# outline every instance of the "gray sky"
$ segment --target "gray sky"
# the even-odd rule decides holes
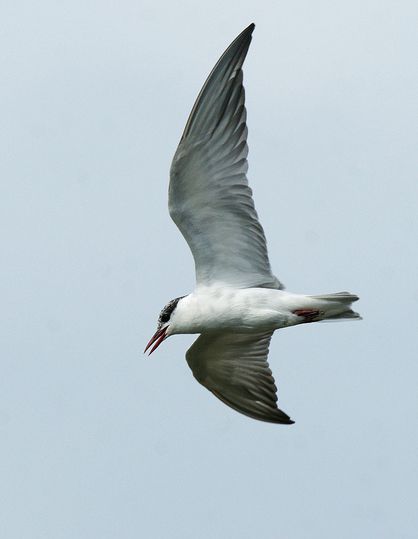
[[[382,0],[265,2],[233,1],[77,1],[69,2],[2,1],[0,176],[1,291],[0,356],[0,536],[9,539],[220,538],[247,539],[416,538],[418,369],[417,138],[416,2]],[[292,292],[316,293],[349,290],[359,294],[363,322],[307,325],[275,333],[269,359],[279,387],[279,405],[297,421],[292,428],[249,420],[224,406],[194,381],[183,356],[193,336],[172,337],[146,362],[141,351],[155,329],[157,313],[169,299],[190,292],[194,284],[193,262],[185,242],[169,218],[166,205],[170,161],[199,88],[224,48],[251,21],[257,25],[244,72],[248,108],[250,181],[268,240],[273,270]]]

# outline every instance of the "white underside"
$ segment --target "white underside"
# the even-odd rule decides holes
[[[256,332],[262,330],[273,330],[301,323],[305,320],[292,312],[298,309],[319,309],[331,314],[338,314],[347,310],[347,306],[305,295],[295,294],[280,290],[263,288],[254,288],[240,289],[217,286],[204,287],[200,286],[191,294],[180,300],[171,321],[169,334],[190,333],[200,333],[210,331]]]

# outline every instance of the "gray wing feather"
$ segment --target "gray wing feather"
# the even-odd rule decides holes
[[[197,284],[207,285],[221,283],[236,287],[254,287],[283,288],[271,271],[263,228],[259,222],[246,175],[248,167],[247,160],[248,155],[245,98],[241,68],[248,50],[254,25],[250,26],[242,32],[224,53],[210,74],[201,91],[192,110],[171,166],[169,194],[169,210],[172,218],[184,236],[194,256]]]
[[[226,404],[239,412],[252,418],[268,422],[290,424],[294,422],[288,416],[277,407],[276,385],[267,361],[271,332],[258,334],[208,333],[200,335],[187,352],[186,359],[196,379],[216,396]]]

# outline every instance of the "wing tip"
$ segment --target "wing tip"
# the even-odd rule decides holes
[[[270,423],[279,424],[290,425],[296,423],[287,414],[277,407],[269,412],[263,412],[250,410],[236,405],[236,404],[227,398],[221,393],[214,389],[206,388],[215,396],[221,401],[225,404],[239,413],[246,416],[259,421]]]
[[[290,418],[286,413],[279,409],[278,410],[279,414],[280,412],[280,418],[277,419],[277,423],[282,424],[291,425],[295,423],[295,421]]]
[[[249,41],[251,41],[251,37],[253,32],[255,28],[255,24],[251,23],[240,33],[232,43],[231,45],[237,42],[245,39],[249,39]]]

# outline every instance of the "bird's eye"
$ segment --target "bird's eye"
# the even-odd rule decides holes
[[[160,320],[162,323],[166,323],[169,319],[169,315],[167,313],[163,313],[162,315],[161,313]]]

